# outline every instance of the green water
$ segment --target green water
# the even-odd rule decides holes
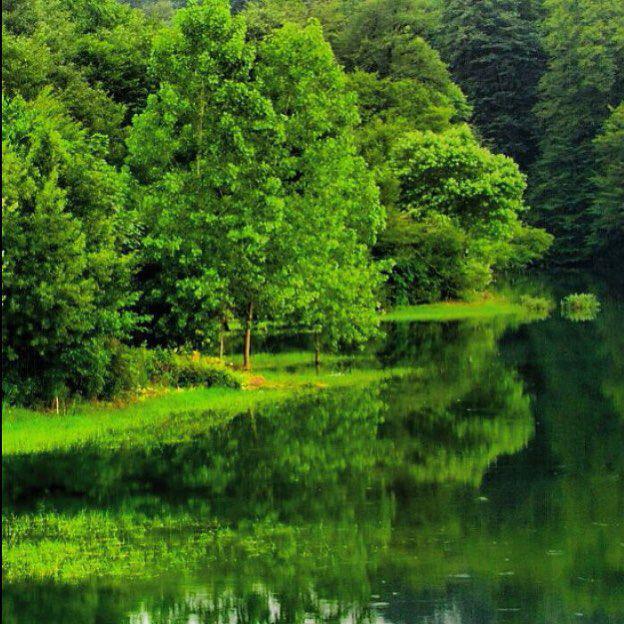
[[[414,374],[367,388],[325,392],[245,414],[176,443],[124,444],[109,449],[94,445],[63,452],[3,457],[4,555],[11,560],[3,584],[3,623],[33,624],[368,623],[382,624],[565,623],[623,624],[624,613],[624,303],[614,292],[601,292],[602,310],[593,322],[572,322],[555,313],[549,320],[513,325],[499,318],[485,322],[388,325],[386,337],[371,349],[370,358],[382,366],[414,366]],[[187,423],[206,416],[190,413],[179,420],[181,434]]]

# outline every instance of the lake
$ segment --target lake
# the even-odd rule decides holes
[[[623,624],[624,616],[624,306],[620,290],[592,284],[603,304],[594,321],[563,318],[557,309],[548,320],[523,323],[503,318],[460,322],[387,324],[385,337],[372,346],[360,365],[409,368],[411,373],[370,386],[319,392],[248,412],[176,440],[170,435],[108,446],[92,444],[54,452],[3,457],[3,555],[10,560],[10,573],[3,581],[3,622],[25,624],[365,623],[370,624]],[[184,414],[173,427],[204,419],[203,414]],[[557,298],[572,287],[561,282],[547,287]]]

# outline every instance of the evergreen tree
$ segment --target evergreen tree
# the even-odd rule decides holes
[[[511,157],[525,170],[536,157],[538,134],[533,109],[536,103],[538,82],[544,70],[544,56],[538,34],[539,24],[533,0],[452,0],[446,4],[441,17],[439,41],[443,57],[449,64],[453,76],[474,108],[473,121],[488,146]]]
[[[624,102],[614,109],[605,123],[603,130],[594,141],[596,151],[597,173],[595,180],[597,191],[592,208],[593,226],[589,244],[601,257],[616,266],[624,262]]]
[[[541,155],[534,170],[533,202],[540,212],[539,222],[547,227],[556,237],[556,250],[564,261],[578,261],[583,256],[587,234],[592,227],[593,215],[591,208],[596,192],[592,167],[594,156],[594,140],[609,113],[609,106],[616,106],[624,97],[624,4],[618,0],[546,0],[545,5],[547,12],[544,43],[548,56],[548,69],[540,84],[540,100],[537,109],[542,128]]]

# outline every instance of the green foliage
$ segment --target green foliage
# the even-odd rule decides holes
[[[465,260],[474,233],[466,231],[433,208],[425,217],[407,220],[401,206],[401,182],[392,161],[392,153],[407,133],[415,131],[443,132],[469,117],[470,109],[462,92],[452,81],[448,69],[426,41],[437,28],[438,10],[429,2],[372,0],[355,5],[345,2],[270,2],[259,0],[248,5],[245,12],[259,38],[266,37],[271,28],[290,20],[301,22],[313,15],[318,15],[325,25],[335,53],[349,71],[349,86],[357,93],[362,119],[357,135],[358,147],[372,170],[380,189],[381,201],[388,214],[387,228],[376,247],[376,256],[396,264],[388,294],[390,298],[410,302],[439,300],[484,287],[491,279],[489,265]],[[541,231],[532,230],[518,223],[510,240],[498,249],[498,266],[523,266],[541,255],[550,243],[550,237]]]
[[[103,160],[106,145],[101,137],[90,137],[83,128],[69,117],[63,104],[46,91],[28,104],[19,96],[3,101],[3,364],[5,389],[18,386],[22,400],[47,399],[68,389],[90,396],[98,395],[102,389],[108,354],[107,344],[112,338],[124,336],[133,325],[133,317],[123,310],[133,301],[128,289],[132,257],[125,252],[129,224],[127,215],[122,213],[126,188],[125,178]]]
[[[150,85],[150,79],[147,73],[147,62],[154,28],[142,14],[114,0],[80,0],[76,2],[65,0],[16,0],[3,5],[3,92],[9,95],[20,94],[27,99],[33,98],[45,87],[52,87],[55,94],[66,106],[69,113],[89,130],[110,137],[108,158],[119,163],[123,154],[124,127],[132,115],[143,107]]]
[[[485,274],[478,276],[465,261],[467,252],[468,238],[466,234],[449,216],[440,214],[434,212],[414,218],[407,213],[399,210],[395,210],[390,213],[387,228],[384,232],[377,247],[379,253],[385,257],[393,257],[394,266],[389,283],[389,296],[391,301],[400,304],[408,304],[428,302],[457,298],[460,294],[468,291],[479,283],[484,287],[489,280],[489,275]]]
[[[163,31],[156,41],[152,61],[152,72],[160,84],[158,92],[150,97],[145,111],[135,118],[128,143],[130,167],[137,180],[136,199],[145,235],[142,241],[140,281],[143,290],[140,308],[151,315],[149,338],[159,344],[204,347],[215,334],[218,321],[231,307],[242,316],[245,310],[246,287],[250,287],[250,297],[263,287],[262,267],[266,265],[271,232],[280,226],[283,205],[275,195],[277,181],[270,174],[261,154],[271,155],[268,146],[275,135],[274,118],[270,104],[251,83],[250,72],[254,51],[244,40],[244,23],[231,17],[225,2],[195,4],[177,13],[173,26]]]
[[[474,103],[477,129],[488,143],[527,162],[534,156],[532,108],[542,62],[536,27],[543,14],[533,0],[470,3],[456,0],[444,8],[438,0],[254,0],[231,5],[225,0],[130,2],[144,11],[113,0],[10,0],[3,8],[4,173],[8,181],[3,188],[3,302],[8,315],[2,331],[6,398],[22,401],[68,394],[107,397],[144,385],[146,365],[131,345],[147,344],[151,348],[213,349],[232,325],[245,328],[245,366],[249,365],[251,331],[255,322],[297,326],[313,334],[317,350],[363,343],[376,333],[384,283],[389,275],[386,299],[406,303],[465,297],[488,286],[496,272],[522,268],[544,254],[552,237],[522,223],[524,181],[511,161],[488,153],[464,126]],[[614,0],[584,0],[570,7],[560,0],[547,0],[544,46],[550,60],[537,109],[545,129],[534,197],[552,230],[592,231],[588,248],[617,259],[621,229],[620,104],[595,141],[609,108],[623,99],[621,10]],[[597,154],[597,171],[583,173],[578,194],[570,171]],[[466,98],[432,44],[438,44],[467,94]],[[563,208],[562,195],[584,207]]]
[[[241,389],[243,382],[243,377],[225,364],[221,359],[203,356],[197,352],[185,354],[163,349],[151,349],[130,347],[118,342],[111,347],[112,354],[106,372],[106,383],[103,393],[104,397],[112,399],[126,395],[131,401],[141,390],[147,390],[151,387],[168,388],[172,387],[179,388],[216,387]]]
[[[592,209],[596,191],[591,164],[594,159],[594,141],[609,113],[609,106],[617,106],[624,98],[624,4],[618,0],[579,0],[575,2],[564,0],[546,0],[545,5],[546,11],[544,44],[548,55],[548,69],[540,82],[540,101],[537,108],[542,130],[541,155],[536,165],[534,177],[533,200],[540,211],[540,223],[556,236],[556,250],[562,259],[572,262],[582,258],[588,233],[595,218]]]
[[[384,241],[390,252],[396,247],[400,259],[393,282],[409,303],[461,296],[471,290],[482,290],[491,282],[493,271],[507,267],[519,258],[528,261],[540,256],[550,241],[548,237],[525,226],[519,218],[527,210],[523,200],[524,178],[513,161],[503,156],[492,154],[478,144],[468,129],[458,128],[442,134],[429,132],[408,134],[393,152],[393,165],[400,185],[399,212]],[[417,289],[409,287],[415,281]],[[419,283],[425,286],[418,290]]]
[[[216,386],[228,388],[241,388],[243,379],[241,375],[236,373],[226,366],[220,359],[203,356],[197,353],[189,355],[180,354],[163,351],[156,351],[151,362],[150,380],[154,383],[184,387],[193,387],[202,386],[209,387]]]
[[[153,70],[161,84],[158,93],[150,98],[145,112],[136,118],[129,141],[130,165],[141,184],[137,192],[146,232],[143,255],[144,309],[154,317],[152,336],[160,342],[187,343],[201,348],[210,337],[210,320],[216,325],[232,316],[249,325],[253,318],[305,318],[306,323],[332,328],[331,334],[350,340],[367,336],[375,321],[373,313],[378,279],[366,251],[383,221],[375,188],[363,160],[355,155],[352,134],[358,115],[343,75],[317,25],[286,26],[265,39],[256,53],[246,39],[242,17],[232,18],[225,2],[194,3],[177,14],[173,29],[162,33],[155,48]],[[346,306],[342,317],[325,302],[332,297]],[[349,329],[344,319],[350,319],[357,332]],[[354,284],[339,276],[349,274]]]
[[[593,218],[592,231],[589,241],[591,247],[615,266],[624,261],[624,101],[612,111],[605,123],[603,130],[594,141],[597,157],[597,174],[595,180],[597,191],[592,208]]]
[[[453,76],[474,108],[473,121],[488,146],[511,157],[524,169],[536,158],[538,131],[533,109],[537,101],[537,85],[544,69],[544,56],[538,34],[539,22],[534,0],[451,0],[445,3],[440,18],[439,34],[436,38],[441,48],[443,57],[448,63]]]
[[[362,123],[358,133],[358,143],[362,153],[374,172],[381,191],[382,202],[389,210],[397,200],[397,180],[389,165],[392,149],[405,133],[416,130],[440,132],[447,129],[454,123],[469,118],[470,109],[462,92],[452,81],[449,71],[436,52],[423,38],[431,17],[425,6],[412,0],[397,2],[385,0],[371,0],[351,8],[343,32],[336,35],[334,45],[339,57],[351,71],[350,86],[357,93],[362,115]]]
[[[318,25],[313,23],[303,28],[286,26],[267,39],[260,48],[258,76],[277,113],[286,119],[285,138],[279,157],[287,215],[280,256],[287,259],[289,279],[286,283],[291,317],[318,332],[323,343],[333,347],[339,343],[360,344],[370,337],[377,325],[376,304],[382,276],[377,266],[371,262],[368,247],[374,243],[384,221],[384,213],[379,204],[377,188],[364,160],[356,155],[353,128],[358,119],[352,95],[347,89],[344,75],[337,65]]]

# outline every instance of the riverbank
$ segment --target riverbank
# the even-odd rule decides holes
[[[175,431],[177,436],[191,435],[197,427],[221,423],[236,414],[269,402],[283,401],[299,393],[369,384],[396,376],[415,373],[414,369],[398,368],[380,369],[379,363],[364,354],[356,355],[324,354],[319,369],[314,366],[314,354],[306,351],[279,353],[257,353],[253,357],[254,372],[244,374],[243,388],[203,387],[177,389],[173,388],[149,387],[139,394],[114,403],[84,402],[74,404],[59,413],[20,408],[4,408],[2,425],[2,455],[56,450],[90,442],[107,445],[117,444],[134,435],[161,435],[166,431]],[[485,319],[501,316],[527,318],[530,314],[522,305],[501,297],[469,302],[448,302],[398,308],[383,317],[384,321],[398,322]],[[206,419],[193,418],[184,423],[184,415],[206,411]],[[233,368],[240,367],[240,356],[226,359]]]
[[[77,444],[94,443],[108,446],[126,442],[134,436],[172,436],[178,439],[192,435],[198,427],[203,428],[223,422],[237,414],[270,402],[279,402],[300,394],[326,389],[362,386],[415,372],[413,368],[371,368],[363,357],[326,356],[318,371],[313,364],[313,354],[304,352],[282,354],[256,354],[254,373],[246,374],[243,389],[217,387],[173,389],[151,388],[126,403],[77,403],[59,414],[22,408],[4,408],[2,423],[2,455],[41,452],[68,448]],[[199,420],[195,415],[205,411],[205,418]],[[192,413],[194,418],[184,418]]]

